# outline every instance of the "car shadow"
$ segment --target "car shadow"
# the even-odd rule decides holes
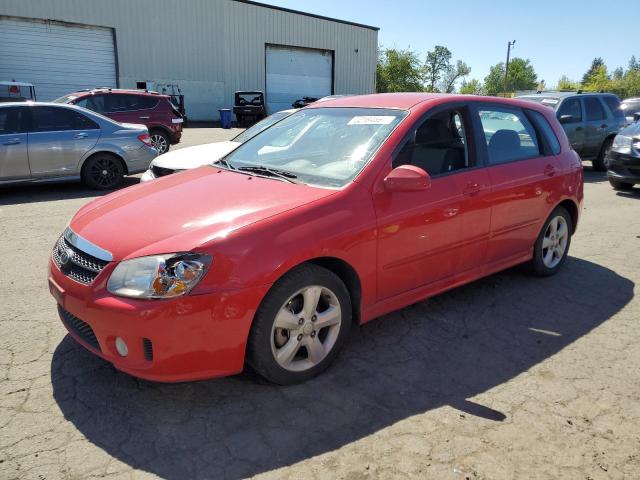
[[[631,190],[625,191],[616,191],[616,195],[620,196],[621,197],[635,199],[640,200],[640,188],[635,187]]]
[[[569,258],[562,272],[545,280],[524,275],[518,268],[506,271],[419,303],[356,328],[344,350],[329,370],[309,383],[289,387],[273,386],[250,372],[230,378],[179,384],[159,384],[138,380],[117,371],[66,337],[54,351],[51,370],[54,397],[64,415],[87,439],[124,463],[167,479],[204,478],[237,479],[276,469],[344,446],[409,417],[446,405],[499,423],[509,414],[468,399],[510,380],[580,339],[622,309],[633,298],[633,282],[604,267],[581,259]]]
[[[89,198],[101,196],[112,192],[116,190],[107,190],[105,191],[90,189],[78,181],[72,182],[59,183],[55,182],[38,184],[27,184],[8,186],[0,188],[0,205],[13,205],[52,201],[64,199]],[[123,183],[119,189],[138,184],[140,180],[138,176],[124,177]]]

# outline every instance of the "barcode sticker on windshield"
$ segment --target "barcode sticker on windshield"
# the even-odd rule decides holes
[[[348,123],[348,125],[388,125],[394,120],[395,116],[354,116]]]

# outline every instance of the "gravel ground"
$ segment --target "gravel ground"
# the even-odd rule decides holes
[[[285,388],[268,385],[250,373],[224,379],[173,385],[154,384],[128,377],[85,351],[66,336],[46,287],[46,264],[51,247],[73,213],[97,194],[76,184],[0,189],[0,223],[4,240],[0,245],[0,303],[3,307],[0,329],[0,479],[161,478],[173,479],[302,478],[334,479],[399,478],[467,479],[558,478],[593,479],[640,477],[640,301],[634,297],[639,278],[640,190],[629,194],[614,193],[602,175],[587,170],[585,211],[563,272],[550,279],[533,278],[514,268],[355,328],[343,353],[326,374],[307,384]],[[236,132],[214,129],[187,129],[182,146],[232,137]]]

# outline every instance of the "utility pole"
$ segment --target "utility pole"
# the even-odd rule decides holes
[[[508,87],[508,74],[510,55],[510,49],[515,46],[516,40],[515,40],[508,42],[508,46],[506,63],[505,68],[504,90],[504,94],[506,98],[506,96]]]

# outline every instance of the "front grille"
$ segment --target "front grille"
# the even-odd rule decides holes
[[[636,176],[640,176],[640,168],[628,168],[629,171],[632,175]]]
[[[86,284],[90,284],[108,263],[90,255],[82,251],[70,243],[62,235],[54,247],[52,255],[53,260],[63,273],[79,283]],[[62,259],[63,251],[68,259],[65,263]]]
[[[153,360],[153,345],[151,341],[147,338],[143,338],[143,344],[144,356],[146,360],[151,361]]]
[[[83,341],[96,350],[100,352],[100,347],[92,327],[61,307],[58,307],[60,317],[69,330],[70,330],[83,340]]]
[[[174,173],[174,170],[172,169],[156,166],[152,166],[152,171],[155,177],[162,177]]]

